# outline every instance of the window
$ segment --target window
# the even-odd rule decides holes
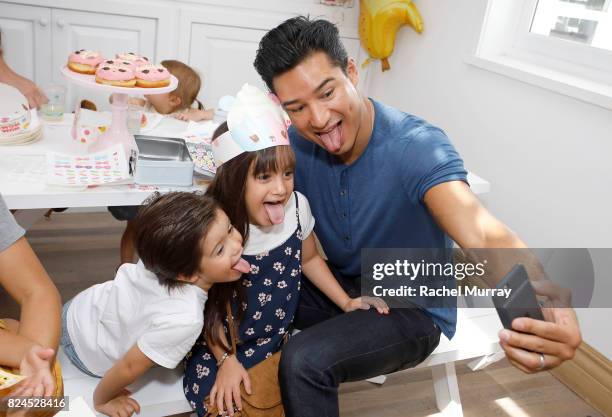
[[[609,10],[611,0],[539,0],[537,4],[530,30],[531,33],[558,38],[591,46],[597,48],[612,50],[612,14]]]
[[[592,81],[601,82],[612,85],[612,13],[608,13],[610,0],[525,0],[519,20],[515,30],[513,47],[508,51],[508,55]]]
[[[479,41],[474,56],[467,59],[469,63],[546,88],[612,109],[612,0],[489,0]]]

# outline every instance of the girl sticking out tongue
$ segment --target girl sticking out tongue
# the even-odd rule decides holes
[[[284,206],[280,203],[264,203],[265,210],[266,210],[271,223],[275,225],[281,224],[284,219]]]
[[[315,223],[306,198],[294,189],[293,176],[295,157],[287,138],[288,120],[281,108],[255,87],[245,86],[239,93],[228,115],[228,122],[221,125],[213,135],[212,146],[218,170],[206,194],[215,198],[226,212],[232,224],[243,235],[245,244],[242,256],[249,263],[249,274],[243,274],[239,284],[216,285],[211,289],[205,315],[204,340],[195,346],[188,357],[184,381],[184,392],[199,416],[204,416],[211,402],[219,412],[241,408],[240,387],[242,382],[247,392],[258,383],[250,380],[246,370],[280,350],[290,328],[297,309],[303,271],[316,286],[345,311],[374,307],[382,314],[388,313],[388,308],[382,300],[367,297],[351,298],[342,289],[317,251],[312,231]],[[226,306],[230,302],[240,342],[233,353],[227,331]],[[210,392],[210,403],[205,404],[204,400]]]

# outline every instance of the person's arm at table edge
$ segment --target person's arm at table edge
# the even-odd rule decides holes
[[[51,348],[57,352],[61,328],[61,299],[58,291],[24,236],[0,253],[0,284],[19,305],[21,310],[18,335],[40,346]],[[31,347],[24,342],[22,348],[26,350]]]

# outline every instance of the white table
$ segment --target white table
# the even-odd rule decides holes
[[[73,118],[73,114],[65,114],[62,123],[43,123],[43,139],[32,144],[21,146],[0,146],[0,192],[10,209],[43,209],[53,207],[95,207],[106,206],[139,205],[154,191],[167,192],[171,190],[184,191],[191,191],[204,188],[199,186],[182,187],[124,185],[92,187],[86,189],[50,186],[45,183],[45,153],[50,150],[72,154],[78,154],[86,151],[81,144],[71,138],[70,133]],[[175,120],[167,120],[165,129],[177,128],[177,124],[183,124],[186,128],[186,123]]]
[[[92,207],[134,205],[139,205],[154,191],[167,192],[171,190],[184,191],[192,191],[203,187],[164,187],[129,185],[91,187],[86,189],[50,186],[45,183],[45,152],[51,150],[66,153],[76,154],[85,152],[81,144],[70,137],[73,114],[65,114],[62,123],[43,123],[43,140],[24,146],[0,146],[0,192],[10,209],[47,209],[53,207]],[[470,172],[467,177],[474,194],[487,194],[490,189],[490,183]],[[168,131],[180,129],[180,120],[164,119],[163,126],[161,122],[155,130],[147,134],[154,134],[158,130]]]

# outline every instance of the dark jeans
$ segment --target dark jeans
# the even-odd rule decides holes
[[[338,389],[339,383],[361,380],[415,366],[427,358],[439,343],[440,331],[429,315],[417,308],[392,309],[389,315],[379,315],[375,309],[354,311],[345,314],[337,307],[305,277],[301,286],[300,302],[294,324],[297,329],[304,329],[295,336],[283,347],[279,374],[283,402],[287,417],[339,417]],[[334,272],[338,281],[351,297],[359,296],[360,288],[359,278],[347,279]]]

